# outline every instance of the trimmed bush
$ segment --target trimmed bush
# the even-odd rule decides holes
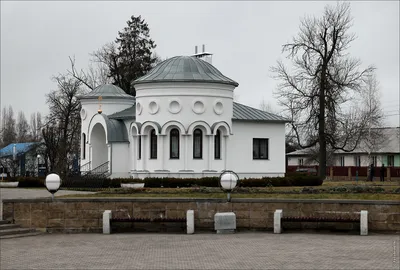
[[[17,177],[16,176],[15,181],[18,181],[18,187],[22,188],[33,187],[45,187],[45,180],[44,178],[34,177]]]

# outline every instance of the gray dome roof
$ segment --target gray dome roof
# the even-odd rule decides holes
[[[79,99],[96,99],[100,96],[104,99],[135,99],[134,97],[125,93],[120,87],[114,85],[108,84],[104,84],[106,85],[101,85],[97,87],[90,92],[86,94],[79,97]]]
[[[201,59],[191,56],[176,56],[163,61],[145,75],[134,81],[134,84],[165,82],[196,82],[219,83],[232,85],[237,87],[238,83],[225,76],[217,69],[209,63]]]

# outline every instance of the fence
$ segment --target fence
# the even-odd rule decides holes
[[[366,167],[346,166],[329,166],[326,171],[326,175],[330,177],[330,179],[335,180],[356,180],[356,176],[360,180],[365,180],[368,175],[369,167],[365,166]],[[400,167],[385,167],[385,180],[400,180]],[[299,168],[315,168],[318,172],[319,166],[287,166],[286,172],[295,172]],[[381,167],[374,167],[374,177],[377,177],[379,180]]]

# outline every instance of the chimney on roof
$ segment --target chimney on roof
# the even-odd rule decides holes
[[[202,47],[202,52],[200,52],[198,51],[198,47],[196,44],[195,49],[195,54],[191,56],[193,56],[197,58],[201,59],[211,64],[212,64],[212,54],[210,53],[206,53],[205,50],[205,44],[203,44]]]

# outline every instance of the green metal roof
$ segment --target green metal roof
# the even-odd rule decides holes
[[[136,104],[122,111],[114,113],[114,114],[107,116],[111,119],[135,119],[136,117]]]
[[[231,79],[225,76],[217,69],[209,63],[193,56],[177,56],[168,59],[160,63],[148,73],[134,81],[134,85],[146,83],[167,82],[196,82],[219,83],[231,85],[237,87],[238,83]]]
[[[232,120],[245,121],[254,121],[275,122],[290,122],[290,120],[280,116],[267,112],[247,106],[236,102],[233,102],[233,115]]]
[[[286,122],[290,122],[290,120],[280,116],[250,107],[239,103],[233,102],[233,115],[232,120],[241,121],[253,121],[276,122],[280,122],[284,123]],[[113,119],[121,119],[119,120],[128,119],[135,119],[136,115],[135,104],[133,106],[122,111],[113,114],[108,116],[108,118]]]
[[[80,99],[96,99],[100,96],[104,99],[134,99],[136,98],[132,96],[125,93],[124,90],[117,86],[109,84],[104,84],[106,85],[101,85],[97,87],[90,92],[84,95],[77,97]]]

